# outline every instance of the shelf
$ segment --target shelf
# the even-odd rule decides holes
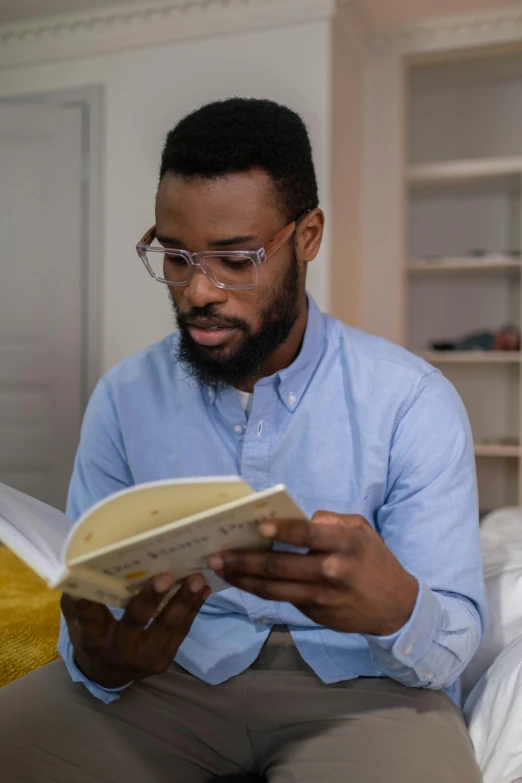
[[[413,185],[432,185],[456,182],[464,180],[483,179],[512,175],[522,175],[522,156],[490,159],[458,160],[448,162],[421,164],[409,166],[406,170],[406,180]]]
[[[475,456],[478,457],[501,458],[519,458],[522,454],[521,446],[513,445],[503,445],[483,444],[475,444]]]
[[[522,270],[522,261],[517,259],[500,258],[496,260],[492,258],[485,257],[481,259],[465,257],[457,257],[453,258],[445,258],[440,261],[436,260],[432,261],[412,260],[406,267],[408,273],[413,275],[422,274],[441,274],[450,273],[503,271],[507,270],[518,271]]]
[[[432,364],[453,363],[493,363],[497,364],[504,363],[520,363],[522,360],[522,352],[518,351],[469,351],[465,352],[455,351],[423,351],[418,353],[419,356]]]

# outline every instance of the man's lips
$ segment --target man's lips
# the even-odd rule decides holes
[[[238,328],[235,326],[225,325],[218,321],[209,319],[209,320],[186,319],[186,323],[190,335],[195,342],[203,346],[214,347],[224,344]]]

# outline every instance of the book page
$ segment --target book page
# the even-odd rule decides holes
[[[0,539],[41,576],[46,579],[52,579],[64,569],[61,556],[64,543],[74,523],[60,511],[13,488],[0,483]]]
[[[116,608],[125,608],[133,593],[137,591],[137,586],[132,587],[118,579],[106,576],[97,571],[80,566],[74,566],[71,572],[67,572],[51,586],[61,592],[66,593],[74,597],[92,601]],[[217,592],[230,587],[215,574],[207,570],[203,574],[212,592]]]
[[[134,486],[112,495],[95,505],[83,515],[66,545],[68,561],[134,537],[162,527],[166,524],[218,507],[235,500],[254,494],[252,489],[240,477],[197,477],[154,482]]]
[[[271,543],[258,534],[258,524],[264,520],[276,517],[307,519],[305,514],[287,493],[282,485],[229,504],[225,507],[167,526],[160,531],[153,531],[120,545],[114,544],[103,552],[93,553],[69,562],[72,576],[77,565],[97,571],[107,577],[115,577],[128,587],[129,597],[149,578],[157,573],[168,572],[178,581],[190,574],[204,569],[208,555],[227,549],[253,549],[270,547]]]
[[[129,600],[128,590],[119,581],[88,569],[77,566],[72,573],[67,570],[53,586],[53,588],[77,598],[88,600],[118,608],[124,608]]]

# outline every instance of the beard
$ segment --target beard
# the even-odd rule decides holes
[[[187,374],[202,385],[220,388],[241,386],[261,374],[262,368],[274,351],[286,341],[299,316],[300,284],[299,264],[294,250],[289,269],[277,290],[271,296],[261,313],[261,325],[254,333],[247,322],[240,318],[228,317],[224,325],[234,327],[243,333],[244,337],[237,349],[229,351],[220,347],[214,348],[200,345],[191,338],[186,322],[187,318],[221,318],[212,303],[202,308],[194,307],[188,313],[181,314],[170,290],[169,295],[179,329],[180,335],[177,351],[177,359],[184,364]]]

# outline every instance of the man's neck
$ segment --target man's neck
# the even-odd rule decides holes
[[[300,314],[289,336],[285,342],[277,348],[265,363],[258,374],[249,379],[242,384],[237,385],[236,388],[241,391],[252,393],[256,383],[264,377],[269,377],[291,365],[300,353],[308,320],[308,305],[306,297],[304,303],[300,309]]]

